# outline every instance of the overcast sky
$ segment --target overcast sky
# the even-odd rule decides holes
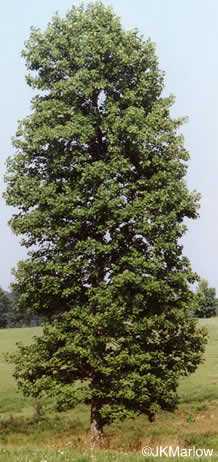
[[[190,258],[193,270],[209,281],[209,285],[216,288],[218,294],[218,207],[217,203],[218,189],[218,44],[218,0],[136,0],[132,1],[124,0],[104,0],[104,3],[112,5],[126,27],[138,27],[145,37],[150,37],[155,42],[161,69],[165,71],[166,94],[173,93],[176,97],[172,115],[189,117],[189,122],[183,126],[186,147],[190,152],[191,158],[187,180],[190,189],[195,189],[202,194],[200,216],[197,221],[188,223],[189,229],[184,240],[184,254]],[[31,91],[27,86],[24,79],[25,71],[24,62],[20,55],[24,42],[28,38],[31,25],[45,27],[53,14],[57,10],[62,14],[73,5],[71,0],[12,0],[1,4],[1,16],[0,39],[1,61],[0,86],[1,90],[1,131],[0,160],[1,174],[0,183],[2,192],[4,188],[3,178],[5,170],[5,162],[8,155],[13,153],[11,145],[11,137],[15,134],[17,122],[30,112]],[[0,209],[0,252],[1,256],[0,275],[0,286],[7,289],[12,279],[11,270],[19,260],[25,258],[25,250],[20,247],[18,238],[12,234],[7,224],[12,211],[1,198]],[[79,3],[74,1],[74,5]]]

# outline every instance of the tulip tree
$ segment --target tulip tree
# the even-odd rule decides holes
[[[12,230],[22,237],[22,243],[28,250],[28,258],[17,265],[15,288],[21,295],[18,306],[44,317],[43,334],[30,346],[19,345],[18,352],[9,359],[15,363],[15,376],[24,394],[39,397],[45,394],[56,397],[58,409],[70,408],[81,402],[90,403],[92,442],[97,444],[103,440],[103,426],[107,423],[144,413],[152,420],[158,409],[174,410],[177,402],[177,389],[179,378],[194,372],[200,362],[205,342],[205,334],[187,314],[193,297],[190,285],[197,279],[182,251],[181,238],[186,230],[184,218],[197,218],[199,195],[188,190],[185,179],[189,155],[184,147],[182,135],[177,132],[184,120],[173,119],[170,112],[174,97],[163,97],[164,80],[152,42],[143,38],[136,30],[126,30],[111,8],[97,2],[85,6],[73,7],[62,19],[56,14],[44,31],[32,28],[30,37],[22,53],[28,70],[27,82],[34,91],[31,114],[20,122],[13,142],[17,152],[8,161],[5,198],[8,204],[16,208],[10,222]]]

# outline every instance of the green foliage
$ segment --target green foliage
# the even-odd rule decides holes
[[[209,288],[208,285],[208,281],[202,279],[199,283],[197,291],[195,298],[195,302],[194,315],[199,318],[209,318],[215,316],[216,316],[216,312],[218,303],[217,304],[218,301],[216,297],[216,292],[215,288]]]
[[[23,245],[30,249],[28,260],[18,263],[15,288],[21,295],[17,306],[47,317],[41,338],[37,338],[31,347],[19,346],[18,352],[10,358],[15,364],[15,377],[26,394],[41,398],[45,393],[56,396],[59,407],[73,406],[80,402],[92,403],[92,419],[98,431],[106,423],[145,412],[152,420],[158,407],[169,410],[175,409],[177,401],[176,391],[179,377],[193,372],[199,364],[205,343],[205,334],[186,314],[193,297],[189,284],[195,281],[188,259],[183,256],[180,239],[187,228],[182,224],[185,217],[196,219],[199,195],[189,191],[184,180],[189,156],[183,145],[183,137],[176,132],[183,120],[173,120],[169,113],[174,99],[161,97],[164,84],[153,45],[150,41],[144,41],[137,31],[125,31],[111,9],[98,2],[84,7],[73,7],[63,19],[55,16],[44,32],[34,28],[23,52],[29,72],[26,82],[39,93],[32,101],[32,113],[20,123],[14,142],[17,152],[8,162],[6,199],[8,204],[17,208],[10,222],[15,233],[23,236]]]
[[[7,292],[0,288],[0,328],[20,327],[27,326],[39,326],[41,321],[40,317],[29,313],[29,312],[21,308],[19,309],[15,309],[18,303],[19,297],[15,292]]]
[[[7,326],[8,322],[8,315],[10,308],[10,300],[6,293],[4,292],[2,288],[0,288],[0,328],[4,328]]]
[[[205,360],[192,376],[181,378],[178,393],[182,401],[175,413],[158,412],[156,421],[149,425],[146,416],[142,415],[133,420],[129,419],[121,423],[117,422],[105,428],[105,448],[124,452],[139,451],[143,445],[170,445],[174,441],[189,441],[193,436],[212,433],[217,442],[211,446],[211,438],[208,437],[208,444],[199,447],[213,447],[214,451],[218,448],[218,441],[216,428],[218,428],[218,408],[217,404],[218,394],[217,386],[218,374],[216,355],[218,343],[217,329],[218,325],[218,318],[200,319],[199,325],[207,327],[209,336],[208,344],[206,350]],[[70,447],[85,452],[89,446],[89,437],[87,433],[89,426],[89,406],[80,405],[70,411],[55,414],[50,397],[43,399],[43,404],[46,410],[45,419],[39,424],[33,415],[34,411],[35,399],[23,397],[21,393],[16,393],[15,382],[12,377],[12,366],[2,361],[0,365],[1,369],[0,404],[2,426],[0,426],[0,443],[9,447],[42,448],[48,446],[48,442],[55,441],[56,448],[63,447],[62,442],[72,442]],[[31,344],[33,335],[41,335],[41,328],[24,328],[22,329],[3,329],[0,333],[0,357],[4,351],[16,351],[16,343],[21,340],[26,344]],[[196,417],[196,421],[187,425],[187,418],[191,414]],[[13,431],[13,420],[8,418],[13,414],[15,426],[17,420],[17,433]],[[3,422],[8,422],[7,428],[3,426]]]

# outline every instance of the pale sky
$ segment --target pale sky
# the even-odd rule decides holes
[[[165,71],[166,94],[174,93],[176,100],[173,110],[173,116],[189,116],[189,122],[185,124],[182,131],[185,137],[185,145],[191,156],[187,180],[190,189],[195,189],[202,194],[200,216],[197,221],[188,221],[189,230],[184,240],[184,254],[189,257],[194,271],[209,281],[209,285],[216,288],[218,294],[218,272],[217,268],[218,256],[218,207],[217,203],[218,189],[218,38],[218,0],[133,0],[104,0],[103,3],[112,5],[126,27],[138,27],[145,38],[151,37],[155,43],[161,69]],[[30,26],[45,27],[57,9],[61,15],[73,5],[77,5],[78,1],[62,0],[12,0],[1,4],[0,35],[1,69],[0,77],[1,99],[1,126],[0,164],[1,170],[0,181],[1,193],[4,189],[3,178],[6,158],[13,153],[11,145],[11,137],[15,134],[17,122],[30,112],[30,102],[32,93],[24,80],[25,70],[24,60],[20,57],[20,52],[29,36]],[[1,198],[0,207],[0,253],[1,257],[0,274],[0,286],[7,289],[12,279],[11,270],[19,260],[25,257],[25,251],[19,244],[19,239],[11,233],[7,223],[12,211]]]

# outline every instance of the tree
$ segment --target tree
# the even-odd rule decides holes
[[[41,321],[40,317],[29,313],[29,312],[22,310],[16,310],[15,307],[18,301],[19,295],[13,292],[4,291],[4,290],[0,288],[0,328],[18,327],[31,326],[39,326]]]
[[[17,152],[8,162],[6,201],[17,209],[9,222],[15,233],[23,236],[22,243],[29,249],[29,259],[20,262],[16,271],[15,289],[21,294],[18,305],[46,318],[42,336],[30,347],[21,346],[12,359],[15,363],[15,377],[26,395],[40,396],[44,393],[56,395],[59,409],[82,402],[91,403],[91,432],[93,444],[102,440],[104,423],[145,412],[152,421],[158,408],[173,410],[177,402],[176,390],[180,376],[193,372],[199,364],[205,342],[205,333],[197,328],[196,321],[187,319],[186,312],[193,301],[189,284],[195,281],[188,259],[182,255],[181,238],[186,229],[183,223],[184,218],[197,218],[198,193],[190,193],[184,181],[189,156],[183,145],[183,137],[176,132],[184,120],[173,120],[169,113],[174,98],[161,96],[164,84],[153,44],[143,39],[136,30],[125,31],[112,9],[99,2],[71,9],[62,20],[57,14],[44,32],[34,28],[23,52],[29,72],[26,82],[39,93],[32,99],[32,113],[20,123],[14,142]]]
[[[216,292],[215,288],[209,288],[208,285],[208,281],[206,280],[200,280],[197,291],[196,296],[195,306],[194,313],[196,317],[201,318],[209,318],[215,316],[216,316],[217,303]]]
[[[14,292],[7,292],[6,294],[9,300],[10,305],[7,314],[7,325],[4,327],[23,327],[39,325],[40,321],[39,317],[35,316],[27,311],[20,308],[19,311],[16,307],[18,303],[19,298],[19,294]]]
[[[7,295],[1,287],[0,289],[0,328],[4,328],[7,327],[8,319],[8,314],[10,307],[10,301]]]

